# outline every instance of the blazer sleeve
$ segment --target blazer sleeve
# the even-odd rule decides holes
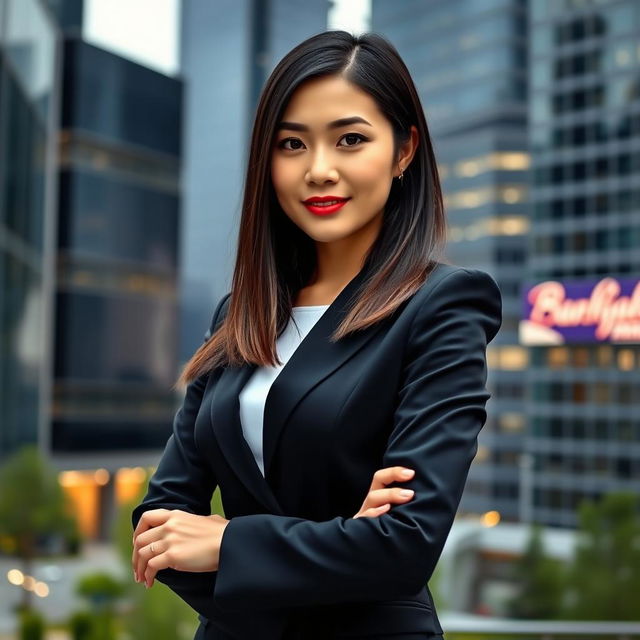
[[[376,518],[336,518],[320,522],[271,514],[254,514],[232,518],[223,534],[214,601],[222,610],[233,611],[391,599],[415,595],[430,579],[454,520],[472,460],[477,452],[477,437],[486,419],[485,405],[491,394],[484,388],[487,376],[486,345],[494,338],[502,323],[502,301],[500,291],[492,277],[480,270],[460,268],[439,281],[415,314],[404,354],[402,376],[392,428],[381,467],[400,465],[415,469],[413,480],[401,484],[415,490],[414,498],[405,504],[393,505],[388,512]]]
[[[194,440],[194,425],[209,374],[195,379],[187,386],[182,404],[175,415],[171,434],[155,472],[150,479],[147,492],[141,503],[132,510],[132,522],[134,531],[144,511],[162,508],[172,510],[176,509],[200,515],[211,515],[211,498],[218,483],[209,464],[198,455]],[[213,600],[213,587],[215,580],[215,572],[185,572],[167,568],[157,572],[156,578],[175,592],[196,611],[206,617],[214,617]],[[226,293],[218,303],[214,312],[211,324],[204,336],[205,343],[217,329],[221,309],[230,294]]]

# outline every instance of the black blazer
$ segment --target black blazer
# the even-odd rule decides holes
[[[349,301],[368,273],[363,269],[344,288],[300,344],[269,389],[264,412],[264,456],[266,477],[262,476],[241,430],[238,395],[257,366],[221,367],[191,382],[174,420],[173,431],[144,498],[132,513],[134,529],[143,511],[164,507],[209,516],[212,493],[219,486],[228,525],[223,534],[218,572],[194,573],[165,569],[156,575],[201,615],[196,638],[252,640],[359,638],[390,638],[402,633],[437,634],[443,633],[427,586],[453,522],[471,463],[477,451],[477,436],[486,419],[486,346],[498,332],[502,319],[502,298],[495,280],[483,271],[439,263],[424,284],[387,319],[333,344],[327,339],[346,313]],[[376,470],[398,464],[416,470],[412,480],[391,485],[413,488],[415,497],[376,518],[352,518],[361,506]],[[206,341],[223,321],[230,293],[218,303]]]

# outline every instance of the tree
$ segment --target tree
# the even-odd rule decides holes
[[[538,524],[534,524],[530,531],[530,535],[526,549],[514,566],[514,577],[518,585],[518,593],[508,604],[509,613],[513,618],[536,619],[552,619],[558,616],[560,612],[560,600],[563,588],[562,566],[560,562],[546,555],[542,538],[542,527]]]
[[[569,571],[567,600],[564,609],[566,616],[572,619],[634,621],[640,619],[638,611],[638,595],[640,591],[640,518],[638,514],[638,497],[632,493],[616,492],[605,495],[599,502],[582,502],[579,508],[579,522],[578,541]]]
[[[33,561],[39,554],[38,539],[46,535],[59,534],[69,537],[78,535],[78,530],[72,507],[58,482],[57,471],[45,461],[36,447],[32,445],[27,445],[8,457],[0,470],[0,534],[11,541],[12,553],[22,561],[22,570],[25,575],[31,575]],[[31,590],[23,589],[21,609],[31,610]]]

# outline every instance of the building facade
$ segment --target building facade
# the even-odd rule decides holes
[[[640,278],[640,4],[632,0],[603,0],[587,2],[539,0],[530,4],[531,35],[530,48],[531,69],[530,136],[533,163],[532,216],[528,285],[550,285],[563,292],[550,309],[559,319],[557,324],[546,326],[556,335],[531,337],[527,412],[530,423],[527,447],[533,461],[530,495],[532,518],[552,526],[575,526],[578,506],[583,499],[596,499],[605,492],[640,490],[640,287],[631,303],[634,286]],[[588,299],[600,321],[607,314],[612,318],[609,332],[590,319],[560,319],[565,311]],[[609,298],[597,298],[604,285],[615,293]]]
[[[38,0],[1,0],[0,5],[0,461],[25,444],[42,444],[48,431],[50,378],[50,317],[52,305],[52,277],[55,207],[56,163],[55,133],[57,126],[60,80],[59,65],[60,34],[54,22]]]
[[[62,102],[59,137],[59,214],[57,242],[54,382],[50,448],[59,467],[75,471],[64,479],[71,491],[80,486],[85,499],[99,510],[86,520],[94,524],[96,534],[106,526],[115,497],[125,494],[132,467],[151,465],[170,434],[177,398],[171,388],[178,374],[178,338],[179,306],[178,285],[182,96],[182,82],[84,42],[80,36],[67,35],[64,41]]]
[[[503,297],[503,325],[488,351],[489,370],[487,386],[492,395],[487,405],[488,419],[480,435],[478,452],[471,468],[459,512],[477,514],[497,511],[503,520],[514,521],[521,519],[522,499],[520,488],[523,472],[522,452],[526,426],[523,404],[528,353],[518,342],[518,324],[520,317],[520,284],[525,274],[529,220],[529,157],[527,135],[527,12],[524,0],[406,0],[400,3],[389,0],[372,0],[372,29],[388,38],[396,47],[409,68],[421,98],[435,151],[444,194],[448,225],[447,258],[456,264],[486,270],[498,281]]]

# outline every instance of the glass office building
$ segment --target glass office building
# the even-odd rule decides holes
[[[185,160],[181,276],[182,312],[181,359],[186,360],[199,345],[208,326],[215,303],[229,289],[235,251],[250,133],[258,99],[266,78],[283,55],[306,38],[327,28],[328,0],[204,0],[191,0],[182,4],[181,72],[186,84],[185,105]]]
[[[52,452],[85,458],[88,453],[98,454],[103,462],[105,452],[139,452],[163,446],[169,434],[174,401],[170,388],[177,374],[177,283],[181,102],[182,82],[71,37],[64,41],[64,86],[61,123],[56,323],[55,381]]]
[[[50,338],[48,318],[51,310],[51,285],[54,207],[55,165],[55,121],[57,114],[59,79],[57,63],[60,38],[56,26],[38,0],[0,0],[0,461],[24,444],[38,444],[45,447],[48,429]]]
[[[84,41],[85,3],[81,0],[47,0],[46,5],[63,34],[61,100],[58,133],[57,231],[55,235],[54,311],[51,315],[53,354],[49,446],[53,462],[61,471],[60,482],[76,504],[83,534],[91,539],[108,537],[115,507],[135,497],[146,481],[145,469],[152,466],[170,434],[180,395],[171,388],[178,374],[178,270],[180,235],[183,82],[180,78],[170,77]]]
[[[640,492],[640,416],[637,411],[640,393],[640,287],[633,304],[631,295],[640,277],[640,4],[635,0],[537,0],[530,5],[531,32],[530,139],[533,156],[532,220],[529,271],[530,284],[554,287],[567,297],[556,300],[558,315],[587,300],[598,315],[609,314],[611,331],[602,328],[579,334],[580,324],[589,329],[590,321],[570,318],[538,344],[532,339],[527,412],[531,421],[527,445],[534,462],[530,495],[532,517],[550,525],[575,526],[579,502],[619,490]],[[605,303],[597,297],[603,286],[616,294]]]
[[[520,490],[526,422],[523,406],[528,351],[519,344],[520,289],[526,263],[530,211],[528,199],[530,161],[527,136],[527,6],[524,0],[405,0],[400,3],[390,0],[372,0],[372,30],[386,36],[398,49],[414,78],[425,112],[436,155],[445,198],[449,239],[446,257],[454,263],[484,270],[494,275],[503,295],[503,326],[488,350],[489,370],[487,386],[492,395],[487,405],[488,420],[480,435],[478,452],[471,468],[460,508],[461,513],[480,514],[496,511],[504,521],[519,521],[523,508]]]

